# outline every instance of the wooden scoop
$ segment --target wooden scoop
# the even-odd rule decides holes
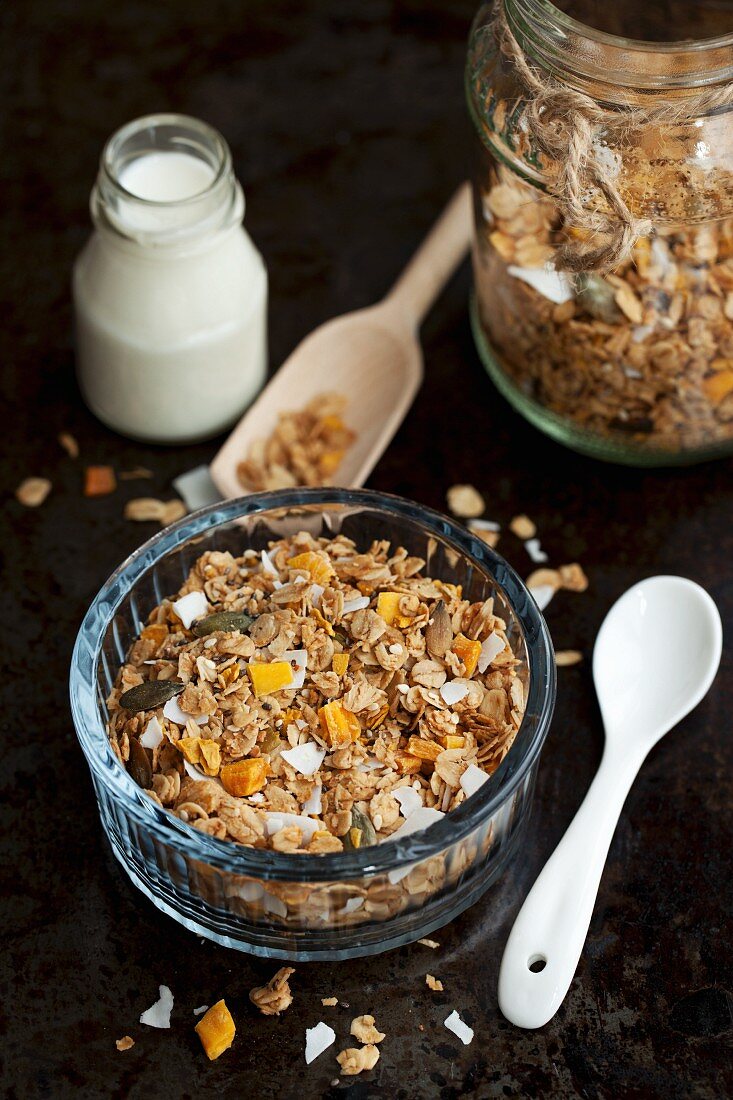
[[[467,182],[461,186],[389,294],[375,306],[350,313],[322,325],[301,342],[244,415],[213,460],[210,471],[213,482],[226,499],[245,493],[237,477],[237,465],[247,456],[254,441],[271,436],[281,412],[300,409],[318,394],[333,391],[344,395],[348,402],[344,419],[357,436],[332,480],[341,487],[362,486],[405,416],[423,379],[423,358],[417,332],[426,313],[468,250],[471,237],[470,191]]]

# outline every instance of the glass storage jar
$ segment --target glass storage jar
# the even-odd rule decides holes
[[[637,465],[659,465],[702,460],[733,451],[733,79],[733,5],[629,1],[603,5],[596,0],[567,0],[558,7],[543,0],[501,0],[481,7],[472,28],[466,75],[467,98],[477,138],[474,177],[475,219],[473,330],[480,354],[499,390],[533,423],[558,440],[600,458]],[[628,236],[608,237],[618,209],[628,212]]]

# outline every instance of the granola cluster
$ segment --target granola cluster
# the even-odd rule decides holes
[[[256,440],[245,460],[238,465],[237,474],[243,489],[250,492],[281,489],[290,487],[328,485],[355,438],[354,433],[344,424],[343,415],[347,403],[346,398],[337,393],[325,393],[315,397],[301,410],[281,412],[274,432],[266,439]]]
[[[119,758],[152,799],[203,832],[244,845],[284,852],[326,853],[363,847],[427,826],[470,796],[496,769],[513,742],[524,712],[526,668],[509,643],[506,623],[497,613],[493,598],[471,603],[457,586],[421,575],[425,562],[378,540],[364,553],[343,535],[329,540],[302,532],[272,544],[268,553],[207,551],[198,559],[176,598],[162,601],[131,648],[108,702],[110,740]]]
[[[476,287],[481,324],[506,373],[520,391],[556,414],[597,435],[643,449],[673,453],[719,445],[733,439],[733,219],[660,232],[636,242],[630,258],[611,274],[564,275],[551,269],[556,248],[566,234],[551,198],[505,169],[483,168],[478,187],[481,214],[475,257]]]

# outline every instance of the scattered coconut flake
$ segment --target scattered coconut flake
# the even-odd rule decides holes
[[[514,516],[509,525],[511,531],[519,538],[525,540],[535,538],[537,531],[536,526],[532,520],[525,514]]]
[[[547,265],[541,268],[522,268],[515,265],[510,265],[507,269],[510,275],[525,282],[550,301],[556,304],[562,304],[571,300],[574,296],[572,287],[566,276]]]
[[[565,650],[563,651],[557,651],[555,655],[555,659],[557,667],[566,667],[578,664],[582,661],[583,657],[582,652],[575,650]]]
[[[209,607],[205,594],[201,591],[192,591],[173,603],[172,608],[181,620],[185,628],[188,629],[193,621],[206,615]]]
[[[462,1021],[456,1010],[453,1010],[444,1022],[444,1026],[455,1034],[461,1040],[464,1045],[468,1045],[472,1042],[474,1035],[474,1030]]]
[[[166,985],[159,985],[159,1000],[141,1014],[139,1019],[141,1024],[162,1029],[170,1028],[170,1018],[174,1000],[171,990]]]
[[[261,552],[261,561],[263,569],[265,572],[278,577],[278,572],[273,563],[268,553],[264,549]]]
[[[221,496],[210,476],[208,466],[201,465],[182,474],[173,480],[172,485],[174,489],[183,500],[190,512],[210,505],[219,501]]]
[[[293,666],[293,672],[291,681],[286,687],[287,690],[298,690],[304,686],[308,657],[307,650],[285,651],[280,660],[289,662]]]
[[[440,946],[439,942],[432,939],[426,938],[421,938],[416,942],[431,949],[436,949]]]
[[[479,530],[497,533],[501,531],[501,525],[495,521],[477,518],[472,518],[468,520],[467,526],[472,530]]]
[[[361,596],[344,601],[343,610],[343,614],[347,614],[367,608],[369,605],[369,597],[365,596]]]
[[[449,509],[455,515],[461,518],[475,518],[481,516],[485,509],[485,503],[483,497],[473,485],[467,484],[457,484],[450,487],[447,492],[446,497]]]
[[[308,815],[317,815],[321,813],[322,809],[322,784],[316,784],[311,794],[302,807],[303,814]]]
[[[548,561],[548,554],[542,550],[540,544],[540,540],[536,538],[530,538],[525,541],[525,548],[529,556],[534,563],[542,563]]]
[[[140,738],[140,743],[144,748],[152,750],[159,746],[163,739],[163,730],[157,716],[153,716],[148,723],[144,732]]]
[[[440,687],[439,692],[443,700],[447,705],[452,706],[461,701],[469,693],[469,688],[464,684],[457,683],[453,681],[448,681]]]
[[[209,1005],[202,1005],[193,1009],[193,1014],[197,1016],[202,1014],[208,1011]]]
[[[535,587],[530,587],[529,589],[541,612],[546,608],[552,599],[555,593],[555,588],[550,585],[538,585]]]
[[[335,1042],[336,1035],[334,1030],[321,1020],[319,1023],[312,1028],[306,1029],[305,1056],[306,1063],[310,1064]]]
[[[266,832],[270,836],[287,826],[296,826],[301,829],[305,841],[309,842],[313,835],[320,828],[320,823],[312,818],[282,811],[266,811],[264,815]]]
[[[483,674],[491,664],[496,657],[506,648],[504,640],[495,630],[483,641],[477,663],[479,672]]]
[[[272,913],[283,918],[287,917],[287,905],[279,898],[265,890],[263,890],[262,898],[265,911]]]
[[[187,721],[191,719],[198,725],[204,725],[208,720],[208,715],[193,715],[183,711],[176,696],[166,702],[163,711],[163,716],[178,725],[185,726]]]
[[[326,750],[313,741],[311,741],[280,752],[283,759],[304,776],[310,776],[317,772],[321,765],[326,754]]]
[[[325,590],[323,586],[313,583],[311,586],[310,593],[311,603],[314,608],[319,608],[321,603],[321,599]]]
[[[394,797],[400,805],[402,816],[406,819],[413,813],[421,808],[423,804],[421,794],[414,788],[409,786],[398,788],[392,792]]]
[[[359,897],[353,897],[348,899],[342,909],[336,912],[342,915],[347,915],[360,909],[365,904],[365,897],[357,896]]]
[[[183,764],[186,774],[191,778],[197,780],[206,780],[211,778],[198,769],[188,761],[184,759]]]
[[[461,776],[459,781],[461,786],[467,797],[473,795],[489,778],[488,774],[474,764],[469,764]]]
[[[39,507],[45,500],[52,488],[52,484],[49,479],[41,477],[30,477],[23,480],[16,490],[15,495],[17,500],[26,507]]]

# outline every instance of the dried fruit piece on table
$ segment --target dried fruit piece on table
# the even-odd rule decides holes
[[[235,1036],[236,1029],[233,1019],[224,999],[221,999],[210,1008],[195,1026],[195,1030],[198,1035],[204,1050],[209,1060],[215,1060],[231,1046]]]
[[[335,571],[327,556],[312,551],[308,551],[288,559],[287,564],[292,569],[303,570],[309,573],[313,582],[325,587],[331,578],[335,575]]]
[[[193,621],[190,629],[196,637],[202,637],[217,632],[231,633],[237,631],[244,634],[254,622],[254,618],[241,612],[227,611],[213,613],[203,618]]]
[[[79,456],[79,446],[77,441],[71,433],[65,431],[60,433],[57,438],[60,445],[66,452],[70,458],[75,459]]]
[[[155,498],[148,498],[142,497],[128,501],[125,505],[123,514],[125,519],[140,522],[160,522],[165,514],[165,503]]]
[[[296,971],[292,967],[283,967],[277,971],[270,981],[263,986],[253,988],[249,994],[249,999],[259,1010],[264,1015],[278,1015],[284,1011],[291,1005],[293,998],[288,979]]]
[[[44,502],[51,490],[52,484],[49,479],[38,477],[30,477],[23,480],[15,491],[16,498],[20,503],[26,507],[38,507]]]
[[[379,1058],[379,1051],[376,1045],[371,1044],[358,1048],[347,1048],[337,1055],[337,1060],[341,1066],[341,1075],[356,1075],[366,1070],[371,1070],[376,1064]]]
[[[227,793],[238,797],[245,797],[260,791],[265,784],[268,771],[268,764],[261,756],[236,762],[223,766],[219,773],[219,777]]]
[[[293,671],[289,662],[281,661],[268,663],[250,662],[247,668],[254,691],[257,696],[271,694],[288,686],[293,681]]]
[[[134,1044],[134,1040],[129,1036],[124,1036],[121,1038],[116,1040],[115,1044],[118,1051],[123,1052],[131,1049]]]
[[[400,600],[403,598],[403,594],[396,592],[380,592],[377,601],[377,614],[381,616],[388,625],[393,625],[400,628],[405,628],[410,626],[412,622],[412,617],[400,614],[399,609]]]
[[[366,1014],[355,1018],[351,1021],[350,1033],[360,1041],[365,1044],[377,1044],[384,1040],[386,1034],[380,1032],[375,1025],[375,1018],[371,1015]]]
[[[461,518],[474,518],[482,515],[485,510],[485,503],[482,496],[475,487],[469,484],[457,484],[447,490],[447,500],[450,511],[455,515]]]
[[[470,678],[475,670],[481,651],[481,642],[477,640],[472,640],[466,637],[462,633],[453,638],[452,650],[459,658],[464,665],[466,678]]]
[[[576,650],[566,650],[562,651],[556,651],[555,656],[556,665],[559,667],[566,667],[575,665],[579,663],[583,660],[583,656],[581,652]]]
[[[108,495],[116,491],[117,483],[113,468],[109,466],[90,466],[85,468],[84,496],[89,497]]]
[[[530,518],[524,514],[520,514],[512,519],[509,525],[511,531],[519,538],[523,540],[533,539],[537,532],[536,526]]]
[[[426,983],[432,991],[440,992],[444,989],[442,981],[441,981],[430,974],[426,974]]]
[[[348,741],[356,742],[361,734],[361,727],[358,717],[353,713],[345,708],[337,699],[320,708],[318,713],[323,731],[328,738],[331,746],[335,747]]]
[[[119,704],[125,709],[136,712],[154,709],[181,693],[185,686],[182,682],[175,680],[149,680],[130,688],[119,697]]]

